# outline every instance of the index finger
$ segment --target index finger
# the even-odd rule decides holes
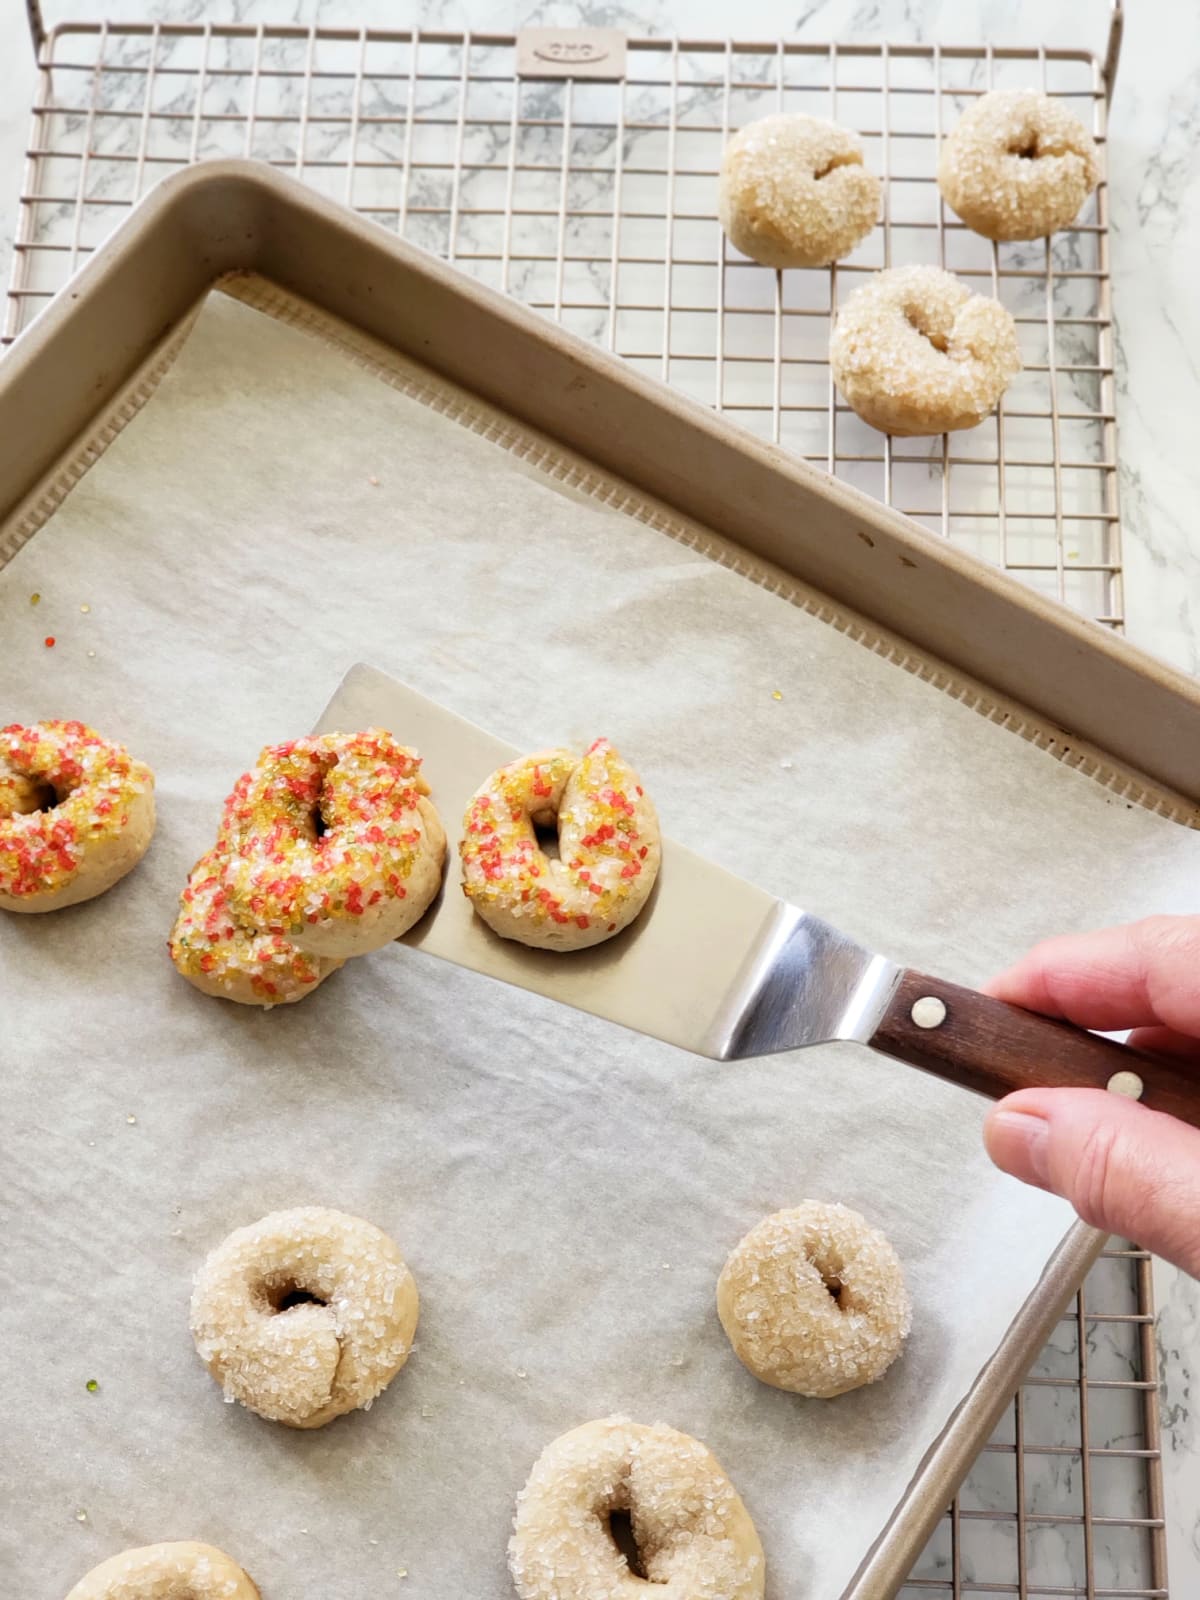
[[[1178,1034],[1200,1036],[1200,916],[1160,916],[1086,934],[1057,937],[1038,944],[1020,962],[985,985],[985,992],[1024,1008],[1066,1018],[1081,1027],[1106,1030],[1162,1025]]]

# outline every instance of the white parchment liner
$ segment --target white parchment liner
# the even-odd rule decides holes
[[[307,731],[349,665],[365,657],[522,748],[609,734],[641,771],[669,834],[906,962],[974,982],[1043,933],[1184,905],[1200,864],[1200,837],[1121,799],[784,599],[543,471],[395,386],[329,341],[214,294],[157,392],[0,576],[5,718],[80,717],[126,743],[158,772],[159,831],[143,867],[102,900],[52,916],[1,921],[4,1291],[0,1311],[8,1400],[0,1476],[0,1560],[13,1593],[55,1600],[92,1564],[127,1545],[187,1536],[218,1543],[246,1565],[268,1600],[501,1599],[512,1500],[542,1444],[576,1422],[616,1410],[673,1423],[710,1443],[746,1499],[764,1539],[772,1600],[834,1600],[903,1495],[917,1464],[996,1347],[1069,1223],[1066,1208],[994,1174],[979,1148],[983,1102],[850,1046],[719,1067],[397,948],[356,961],[300,1006],[260,1014],[201,996],[175,975],[163,948],[180,885],[214,836],[222,797],[262,744]],[[191,1349],[186,1308],[192,1270],[226,1231],[276,1207],[316,1201],[362,1214],[394,1234],[418,1277],[423,1308],[415,1357],[374,1409],[299,1435],[226,1406]],[[714,1315],[714,1282],[727,1249],[764,1212],[809,1196],[847,1201],[885,1229],[904,1260],[917,1310],[908,1353],[882,1384],[830,1403],[807,1402],[758,1386],[733,1359]]]

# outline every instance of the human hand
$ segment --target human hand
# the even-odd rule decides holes
[[[1130,1239],[1200,1277],[1200,1130],[1104,1090],[1029,1089],[1008,1096],[990,1111],[984,1134],[988,1152],[1000,1169],[1069,1200],[1086,1223]],[[1045,941],[984,988],[996,998],[1103,1032],[1131,1028],[1130,1045],[1194,1061],[1200,1079],[1200,916],[1158,916],[1120,927]]]

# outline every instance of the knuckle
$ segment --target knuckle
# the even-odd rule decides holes
[[[1155,957],[1178,952],[1200,953],[1200,915],[1176,915],[1161,913],[1146,917],[1132,924],[1131,931],[1135,942],[1144,956]]]

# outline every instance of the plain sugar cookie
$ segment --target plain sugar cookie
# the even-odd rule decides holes
[[[646,1427],[619,1416],[587,1423],[557,1438],[541,1453],[518,1500],[509,1552],[510,1569],[520,1600],[636,1600],[654,1587],[655,1600],[760,1600],[764,1590],[765,1562],[756,1529],[736,1490],[711,1452],[699,1441],[662,1424]]]
[[[903,436],[937,434],[975,426],[995,408],[1021,364],[1016,326],[1011,313],[994,299],[973,293],[951,274],[935,266],[912,266],[875,273],[850,296],[838,313],[830,345],[831,372],[841,396],[864,421],[886,433]]]
[[[1070,225],[1099,180],[1099,163],[1095,144],[1081,122],[1061,103],[1033,90],[987,92],[971,106],[943,143],[938,166],[938,183],[945,201],[971,229],[994,241],[1016,241],[1040,238]]]
[[[854,1210],[810,1200],[793,1209],[773,1213],[751,1229],[730,1254],[717,1283],[717,1314],[737,1356],[752,1374],[772,1386],[814,1398],[831,1398],[881,1378],[897,1357],[911,1326],[911,1305],[899,1260],[887,1239]]]
[[[736,249],[757,262],[776,268],[822,267],[848,254],[873,229],[880,212],[880,182],[863,164],[862,144],[854,134],[836,124],[801,114],[776,114],[754,121],[734,134],[723,153],[719,180],[718,212],[721,225]]]
[[[340,1212],[314,1206],[276,1212],[232,1233],[209,1255],[197,1275],[191,1302],[191,1326],[197,1352],[226,1395],[261,1416],[300,1429],[314,1429],[349,1411],[369,1407],[409,1358],[420,1306],[415,1282],[394,1242],[372,1224]]]
[[[258,1589],[241,1567],[215,1547],[193,1542],[168,1542],[124,1551],[95,1567],[72,1589],[65,1600],[260,1600]]]

